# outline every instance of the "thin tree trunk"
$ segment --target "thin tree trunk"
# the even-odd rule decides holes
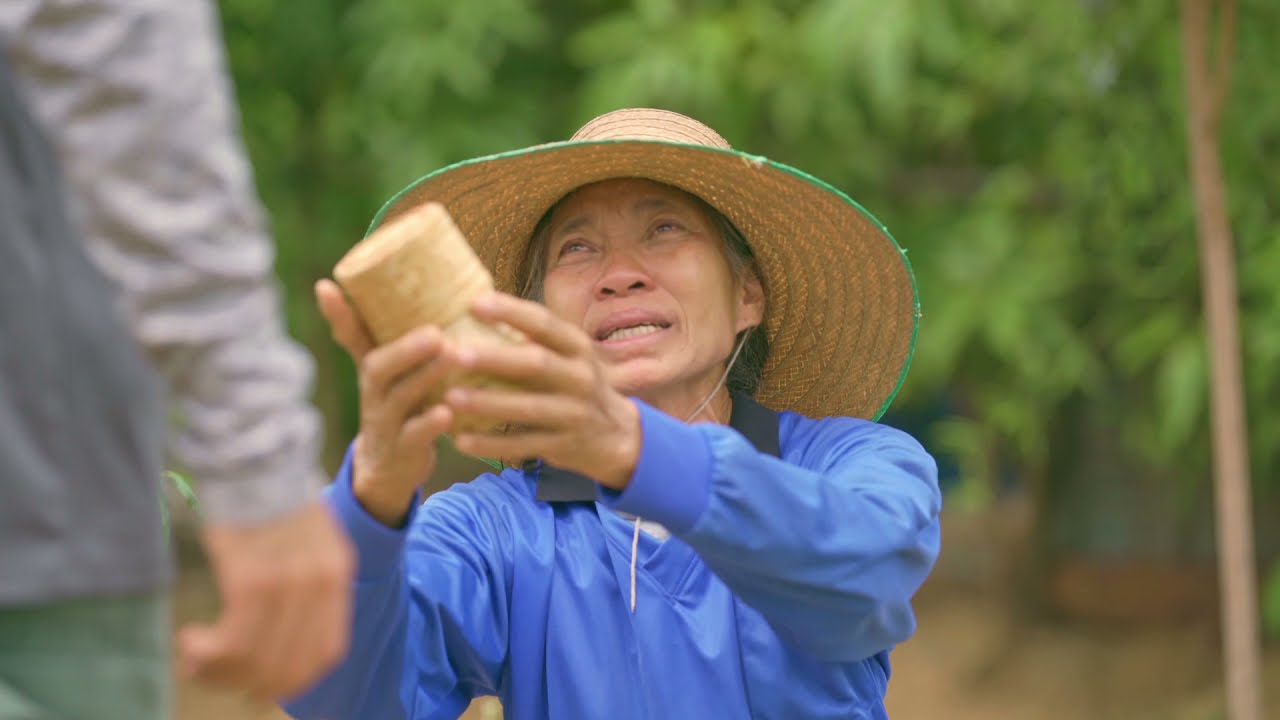
[[[1217,63],[1210,72],[1208,43],[1213,0],[1181,0],[1181,16],[1185,78],[1188,107],[1188,138],[1191,175],[1196,204],[1202,275],[1202,290],[1211,365],[1212,423],[1219,564],[1227,706],[1230,720],[1262,720],[1261,663],[1246,425],[1238,325],[1238,308],[1233,241],[1227,214],[1226,191],[1218,145],[1218,128],[1229,85],[1229,62],[1234,42],[1235,0],[1221,0],[1218,21]]]

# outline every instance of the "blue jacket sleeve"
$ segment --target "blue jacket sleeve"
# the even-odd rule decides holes
[[[452,720],[462,714],[472,698],[497,693],[507,659],[509,562],[498,523],[463,485],[434,495],[419,507],[416,497],[404,529],[389,529],[367,514],[355,499],[351,489],[350,454],[335,481],[326,491],[328,502],[341,519],[357,548],[358,564],[350,651],[339,666],[312,688],[282,707],[296,719],[337,720],[376,718],[383,720]]]
[[[916,629],[910,601],[931,570],[939,552],[941,498],[934,459],[911,436],[887,426],[850,418],[811,420],[794,416],[783,420],[790,429],[783,443],[784,460],[760,453],[732,428],[707,424],[687,425],[640,403],[643,446],[633,479],[621,494],[600,489],[601,503],[661,523],[696,550],[706,563],[744,602],[761,613],[784,640],[824,660],[843,662],[865,659],[907,639]]]

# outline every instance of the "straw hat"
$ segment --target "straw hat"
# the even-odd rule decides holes
[[[755,400],[773,410],[792,410],[811,417],[839,415],[876,419],[886,410],[905,376],[913,349],[920,313],[914,279],[904,251],[873,216],[837,189],[800,171],[768,159],[735,151],[716,131],[688,117],[663,110],[625,108],[593,119],[568,140],[460,162],[424,176],[386,202],[369,229],[427,202],[442,202],[492,274],[498,290],[516,292],[519,268],[538,220],[561,198],[581,186],[606,179],[644,178],[674,186],[703,199],[735,224],[754,252],[766,294],[765,326],[771,350]]]

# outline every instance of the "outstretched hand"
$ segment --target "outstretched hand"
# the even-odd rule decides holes
[[[464,413],[490,418],[495,425],[511,426],[504,432],[458,434],[453,440],[459,450],[477,455],[510,458],[539,458],[550,464],[582,474],[607,487],[620,491],[628,484],[639,456],[641,436],[638,407],[608,384],[605,370],[595,353],[591,338],[581,329],[555,316],[544,305],[496,292],[478,299],[471,312],[481,321],[506,324],[523,333],[530,341],[520,346],[459,348],[455,359],[459,367],[507,381],[519,389],[455,387],[446,392],[445,403],[455,414]]]
[[[355,554],[341,527],[322,501],[314,500],[283,516],[252,524],[211,522],[202,530],[202,540],[216,581],[222,607],[217,619],[210,624],[193,623],[180,628],[176,637],[176,659],[182,675],[211,685],[244,691],[264,703],[292,696],[312,684],[344,657],[350,640],[351,585],[355,569]]]
[[[315,286],[316,300],[336,342],[348,352],[357,365],[360,393],[360,429],[354,443],[352,484],[354,496],[367,511],[385,525],[396,528],[402,524],[416,490],[430,477],[436,465],[435,440],[448,429],[454,416],[448,406],[427,404],[456,363],[457,349],[436,326],[424,326],[380,347],[332,280],[320,280]]]

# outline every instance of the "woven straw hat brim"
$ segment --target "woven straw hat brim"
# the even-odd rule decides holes
[[[442,202],[492,274],[499,290],[516,293],[519,269],[536,224],[557,201],[581,186],[608,179],[645,178],[674,186],[699,197],[725,215],[741,232],[757,258],[766,297],[765,327],[771,347],[756,400],[773,410],[791,410],[810,417],[845,416],[878,419],[891,403],[909,368],[920,315],[917,288],[906,255],[882,224],[841,191],[794,168],[758,156],[702,145],[631,139],[623,140],[558,142],[460,162],[424,176],[388,201],[371,223],[370,230],[423,202]]]

